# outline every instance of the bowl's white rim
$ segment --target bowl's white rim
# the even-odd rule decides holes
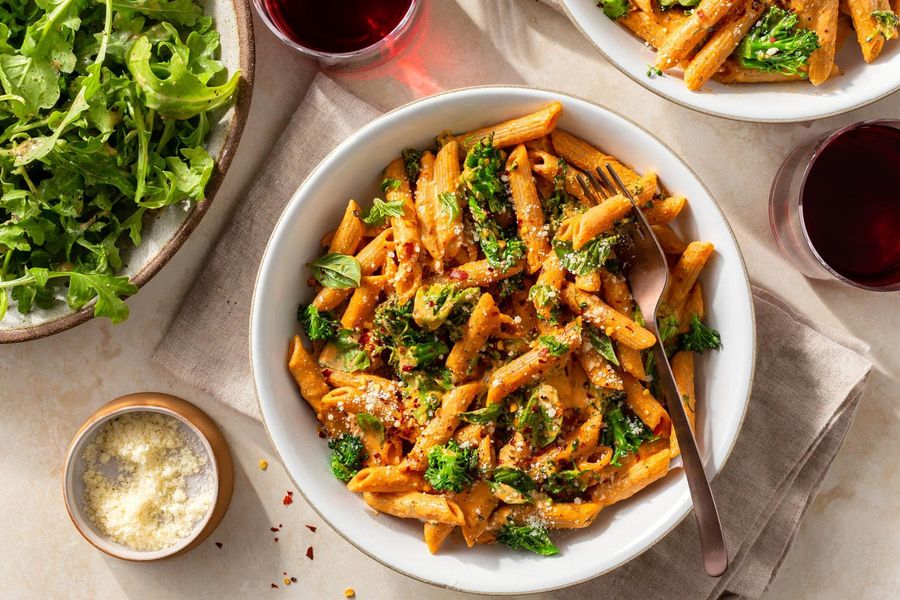
[[[149,562],[170,557],[178,553],[195,541],[209,523],[218,504],[219,486],[219,470],[218,463],[209,440],[195,425],[173,410],[160,406],[133,405],[122,407],[96,420],[83,430],[71,441],[67,455],[63,474],[64,500],[74,525],[81,535],[90,543],[106,554],[118,558],[135,562]],[[148,413],[163,414],[176,420],[188,429],[200,442],[207,456],[210,472],[212,497],[210,505],[204,517],[195,523],[190,534],[171,547],[155,550],[136,550],[113,541],[106,536],[97,532],[95,527],[85,515],[81,499],[76,496],[69,477],[75,472],[77,461],[81,460],[84,448],[104,424],[113,419],[129,413]]]
[[[737,250],[744,283],[750,295],[748,303],[752,325],[751,330],[751,362],[747,392],[737,430],[718,469],[710,478],[711,483],[725,466],[731,455],[744,423],[751,398],[755,373],[757,349],[755,310],[752,295],[752,288],[743,255],[732,228],[715,198],[705,184],[688,164],[667,144],[635,121],[597,103],[566,92],[524,85],[498,84],[463,87],[414,100],[387,112],[369,122],[329,152],[306,177],[285,205],[273,228],[261,259],[255,280],[251,302],[248,335],[248,349],[258,410],[267,437],[276,455],[293,483],[306,502],[324,522],[342,538],[362,553],[394,571],[418,581],[444,589],[483,595],[504,596],[542,593],[571,587],[591,580],[610,572],[635,559],[654,546],[678,526],[691,513],[691,503],[687,505],[683,513],[643,549],[629,558],[582,579],[525,592],[490,592],[435,582],[397,567],[359,546],[323,515],[317,506],[311,502],[286,465],[268,427],[258,389],[253,356],[254,336],[253,323],[257,300],[257,294],[262,266],[266,263],[270,253],[275,231],[279,229],[298,193],[316,173],[332,160],[334,156],[346,146],[352,144],[386,117],[440,97],[479,90],[524,90],[572,98],[591,105],[630,124],[658,143],[678,161],[696,181],[710,198]]]
[[[677,105],[707,115],[742,122],[765,123],[800,123],[837,116],[869,105],[900,91],[900,78],[896,86],[877,96],[863,100],[839,109],[821,113],[810,113],[795,117],[755,117],[747,115],[741,115],[708,109],[678,98],[659,88],[649,84],[646,77],[641,77],[626,67],[604,50],[584,28],[580,22],[576,19],[569,8],[566,0],[560,0],[559,5],[565,15],[576,28],[604,58],[630,79],[647,90]]]

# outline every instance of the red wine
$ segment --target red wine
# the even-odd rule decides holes
[[[900,282],[900,130],[886,125],[870,124],[851,129],[833,139],[819,151],[811,166],[801,194],[801,208],[804,226],[811,244],[822,260],[838,273],[851,281],[871,287],[884,287]]]
[[[265,7],[271,19],[281,31],[299,45],[317,51],[329,53],[344,53],[356,51],[371,46],[391,33],[404,17],[413,0],[264,0]]]

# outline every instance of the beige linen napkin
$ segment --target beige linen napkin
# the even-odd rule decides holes
[[[771,581],[791,543],[799,523],[847,432],[872,365],[861,354],[867,350],[854,340],[820,330],[766,291],[753,289],[758,329],[758,352],[753,397],[731,458],[713,484],[733,561],[726,576],[716,581],[703,574],[694,519],[689,517],[652,549],[614,572],[558,594],[563,598],[669,600],[758,596]],[[204,390],[243,413],[259,419],[248,356],[248,327],[250,300],[259,260],[279,214],[309,170],[342,140],[380,113],[321,74],[315,81],[206,262],[204,268],[152,358],[180,378]]]

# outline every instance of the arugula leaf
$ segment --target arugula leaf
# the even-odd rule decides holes
[[[617,366],[621,366],[617,357],[610,337],[592,325],[588,324],[584,329],[593,348],[607,360]]]
[[[342,358],[344,369],[350,372],[365,370],[371,366],[371,360],[369,355],[358,342],[356,338],[357,331],[347,329],[341,329],[337,334],[334,340],[335,345]]]
[[[113,0],[113,8],[118,11],[131,11],[146,15],[161,21],[166,21],[185,26],[193,26],[202,15],[202,9],[192,0]]]
[[[359,287],[361,280],[361,268],[358,261],[353,257],[338,253],[329,253],[308,264],[316,280],[325,287],[340,289],[346,289]]]
[[[554,239],[552,244],[554,251],[564,268],[575,275],[587,275],[599,269],[606,262],[619,238],[617,234],[599,236],[589,242],[578,251],[574,250],[571,242]]]
[[[402,185],[400,179],[390,178],[384,178],[381,183],[380,186],[382,193],[386,193],[387,191],[400,189],[401,185]]]
[[[404,208],[403,201],[399,200],[388,202],[383,201],[379,198],[375,198],[372,206],[367,215],[362,219],[365,223],[376,226],[382,225],[388,217],[402,217],[404,214]]]
[[[363,431],[372,431],[377,435],[380,443],[384,441],[385,435],[383,423],[375,416],[367,412],[363,412],[361,413],[357,413],[356,418],[358,424]]]
[[[411,148],[406,148],[401,151],[401,157],[404,162],[406,175],[410,182],[416,182],[419,174],[421,162],[422,152]]]
[[[493,422],[497,420],[501,412],[506,407],[501,403],[495,403],[480,409],[459,413],[458,416],[461,420],[471,424],[485,425]]]
[[[216,109],[228,103],[236,91],[241,73],[237,70],[228,81],[218,86],[209,86],[204,80],[204,74],[195,74],[189,68],[184,53],[176,52],[171,53],[168,61],[154,60],[153,44],[145,35],[133,41],[127,57],[128,70],[143,93],[148,107],[156,110],[161,116],[176,119],[189,119],[201,113]],[[164,78],[157,77],[157,73],[165,74]]]
[[[443,213],[451,220],[456,220],[460,213],[459,203],[455,193],[451,192],[446,192],[438,195],[438,197]]]
[[[551,356],[556,357],[562,356],[569,352],[570,348],[569,345],[559,341],[556,337],[549,335],[539,336],[539,343],[547,348]]]
[[[537,489],[537,485],[533,479],[525,472],[511,467],[503,466],[495,468],[491,476],[491,482],[495,484],[504,484],[527,496],[531,492]]]

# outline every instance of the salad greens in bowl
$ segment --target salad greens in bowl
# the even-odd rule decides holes
[[[0,296],[0,342],[18,341],[55,333],[98,315],[117,323],[129,317],[124,298],[132,294],[170,258],[202,217],[221,181],[240,136],[248,109],[253,67],[253,52],[250,13],[245,1],[199,3],[192,0],[6,0],[0,4]]]

